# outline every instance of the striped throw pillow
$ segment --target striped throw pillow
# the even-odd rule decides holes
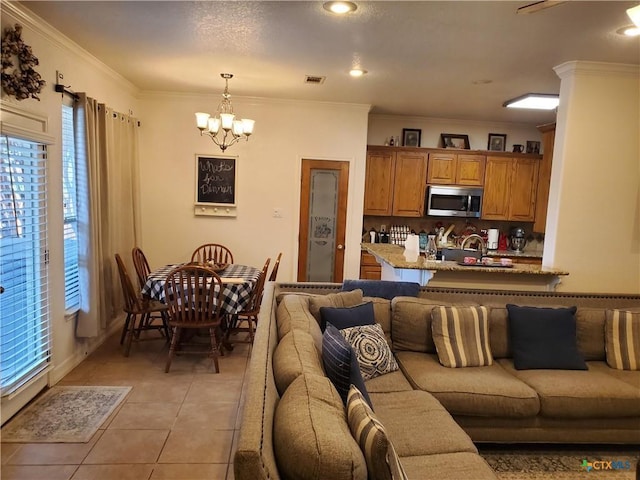
[[[493,364],[493,359],[489,343],[488,320],[488,308],[483,306],[457,307],[438,306],[432,309],[432,333],[440,363],[446,367],[457,367],[488,366]]]
[[[606,311],[605,329],[606,351],[606,360],[608,365],[613,368],[621,370],[640,370],[640,312],[633,312],[614,309]]]
[[[347,403],[347,419],[351,433],[359,445],[364,455],[367,467],[369,480],[406,480],[407,477],[393,446],[389,440],[385,429],[373,412],[357,387],[352,385],[349,391]]]

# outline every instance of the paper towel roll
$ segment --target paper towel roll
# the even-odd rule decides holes
[[[404,245],[406,250],[418,252],[419,250],[419,236],[415,234],[409,234],[406,239]]]
[[[497,229],[489,229],[488,232],[487,248],[493,250],[499,249],[498,248],[499,234],[499,230]]]

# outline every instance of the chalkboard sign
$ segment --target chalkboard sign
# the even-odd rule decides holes
[[[196,155],[196,204],[212,204],[226,206],[235,206],[236,202],[236,161],[237,157],[231,157]]]

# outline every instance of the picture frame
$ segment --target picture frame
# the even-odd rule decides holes
[[[541,142],[539,141],[526,141],[526,153],[529,154],[540,154],[540,150]]]
[[[506,140],[507,134],[492,133],[488,133],[488,141],[487,150],[492,151],[506,151]]]
[[[403,128],[402,133],[403,133],[402,138],[402,146],[419,147],[421,146],[421,129],[415,129]]]
[[[469,139],[468,135],[464,134],[457,134],[441,133],[441,139],[443,148],[464,149],[470,149]]]
[[[213,154],[195,154],[195,200],[194,215],[230,217],[237,217],[237,156],[229,156]]]

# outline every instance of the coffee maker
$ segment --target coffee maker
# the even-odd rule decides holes
[[[526,244],[526,237],[524,228],[520,227],[516,227],[511,230],[510,241],[511,249],[517,252],[522,252]]]

